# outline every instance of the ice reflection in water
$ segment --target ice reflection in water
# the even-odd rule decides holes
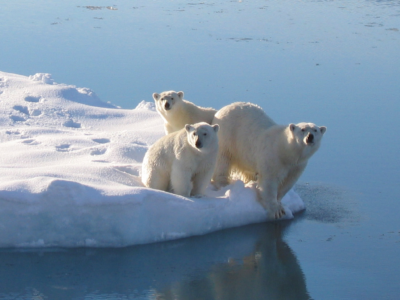
[[[286,227],[290,225],[290,221],[286,223],[260,224],[218,232],[204,236],[168,242],[118,249],[52,249],[30,250],[1,250],[0,255],[0,299],[34,298],[51,299],[222,299],[309,299],[304,276],[296,256],[282,237]]]

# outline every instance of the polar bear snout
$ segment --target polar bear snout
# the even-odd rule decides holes
[[[203,145],[200,140],[197,140],[195,144],[196,148],[200,149],[204,146]]]
[[[168,98],[164,97],[160,99],[162,100],[160,101],[164,102],[163,105],[164,109],[167,111],[171,109],[172,107],[172,103],[170,103],[170,100]]]
[[[313,143],[314,141],[314,135],[312,133],[308,133],[307,137],[306,138],[306,143],[309,144]]]

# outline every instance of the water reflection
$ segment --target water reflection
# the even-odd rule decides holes
[[[264,224],[261,226],[246,229],[258,231],[258,238],[251,253],[237,259],[229,258],[227,262],[215,264],[207,274],[201,278],[197,278],[183,281],[173,284],[166,289],[159,292],[157,299],[219,299],[223,300],[262,299],[310,299],[306,286],[304,275],[296,257],[287,243],[282,240],[282,233],[287,225],[281,223],[277,224]]]
[[[28,250],[3,250],[0,255],[0,299],[15,299],[29,297],[40,299],[79,299],[85,298],[108,299],[231,299],[309,299],[304,276],[298,261],[290,248],[282,239],[283,233],[290,223],[279,223],[273,224],[259,224],[218,232],[204,236],[169,242],[118,249],[64,249]]]

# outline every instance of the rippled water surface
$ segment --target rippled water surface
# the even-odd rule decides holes
[[[133,108],[142,100],[151,101],[151,93],[166,90],[183,90],[187,99],[199,105],[220,108],[234,101],[248,101],[259,104],[277,123],[308,121],[329,127],[322,146],[300,179],[297,189],[308,209],[291,221],[253,225],[175,241],[120,249],[3,249],[0,253],[0,299],[324,299],[398,299],[400,291],[400,222],[398,217],[400,196],[400,140],[398,135],[400,108],[400,2],[363,0],[321,1],[270,0],[238,1],[88,1],[0,1],[0,71],[27,75],[43,72],[51,73],[56,81],[93,89],[103,101],[109,101],[124,108]]]

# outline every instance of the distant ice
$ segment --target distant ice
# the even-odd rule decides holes
[[[134,110],[122,109],[101,101],[90,89],[55,83],[50,74],[39,73],[28,77],[0,72],[0,247],[47,247],[51,246],[72,247],[117,247],[162,241],[203,234],[225,228],[266,221],[266,212],[256,200],[255,187],[238,181],[220,191],[209,190],[204,198],[186,198],[160,191],[144,188],[140,180],[141,164],[148,147],[164,135],[163,122],[155,110],[153,102],[142,101]],[[292,218],[294,213],[304,209],[304,203],[295,192],[291,191],[282,199],[288,218]]]

